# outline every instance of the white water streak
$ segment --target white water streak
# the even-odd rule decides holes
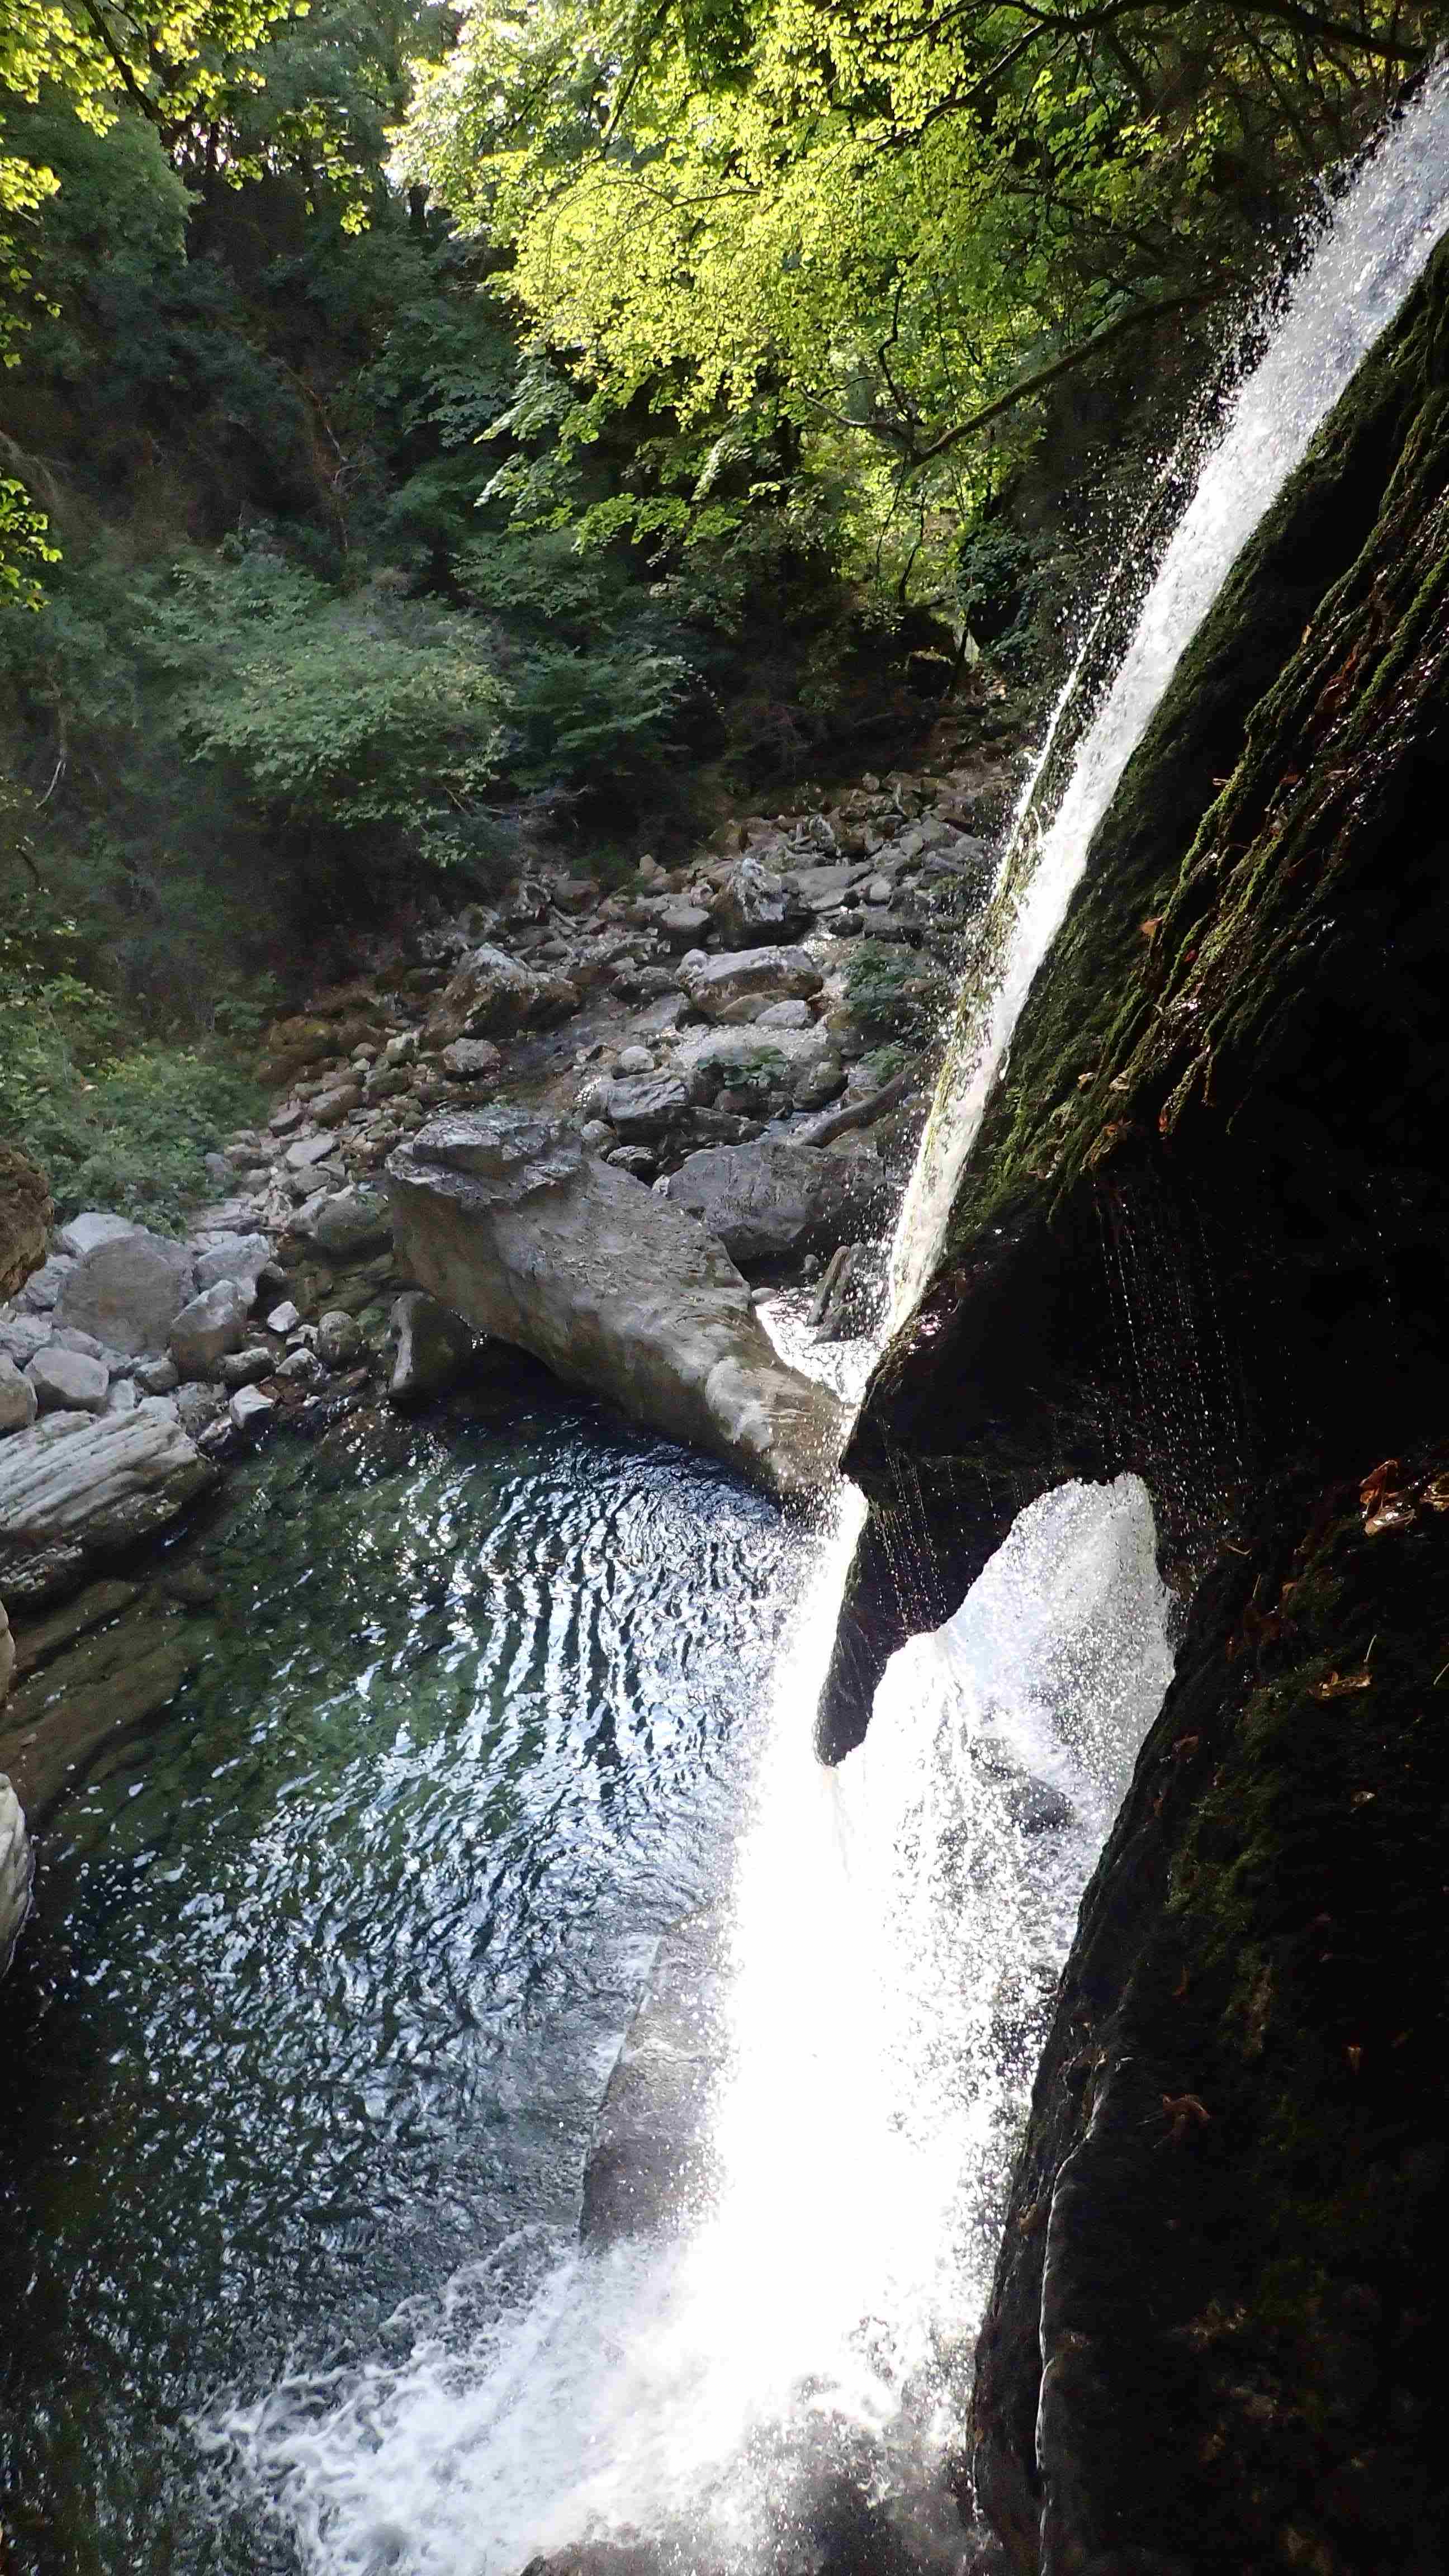
[[[404,2320],[404,2357],[280,2387],[217,2427],[284,2510],[317,2576],[513,2576],[535,2552],[638,2529],[686,2537],[700,2564],[761,2565],[823,2468],[862,2449],[921,2539],[988,2281],[1004,2187],[1047,2005],[1087,1874],[1170,1672],[1150,1508],[1140,1484],[1113,1487],[1063,1487],[1024,1515],[955,1618],[892,1660],[868,1742],[833,1773],[814,1762],[804,1718],[824,1668],[859,1506],[849,1498],[772,1711],[732,1905],[731,2054],[713,2131],[723,2179],[715,2208],[690,2238],[563,2254],[528,2278],[527,2246],[457,2277],[438,2308]]]
[[[930,1280],[959,1181],[1032,982],[1064,919],[1097,829],[1174,671],[1254,529],[1305,454],[1314,435],[1422,271],[1449,215],[1449,74],[1440,72],[1351,184],[1295,284],[1261,362],[1246,378],[1153,581],[1119,670],[1077,752],[1060,805],[1049,818],[1036,811],[1034,795],[1072,691],[1064,691],[1004,853],[997,885],[1003,890],[1026,873],[1005,944],[1000,981],[984,1000],[969,999],[952,1042],[897,1232],[892,1282],[895,1314],[907,1314]]]

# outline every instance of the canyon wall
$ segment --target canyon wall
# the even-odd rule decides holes
[[[1054,2576],[1439,2568],[1445,2515],[1442,2407],[1431,2366],[1440,2302],[1427,2242],[1445,2160],[1437,1925],[1447,1781],[1439,1693],[1449,1644],[1449,1180],[1445,1166],[1449,941],[1449,242],[1261,525],[1183,661],[1096,837],[1069,915],[1029,999],[922,1301],[883,1354],[845,1462],[870,1503],[819,1718],[821,1751],[835,1759],[864,1733],[875,1679],[898,1642],[950,1614],[1023,1505],[1064,1477],[1141,1473],[1155,1498],[1166,1575],[1189,1604],[1177,1679],[1086,1903],[1041,2070],[980,2353],[967,2475],[1017,2567]]]

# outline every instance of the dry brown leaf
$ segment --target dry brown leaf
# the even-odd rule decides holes
[[[1366,1689],[1372,1685],[1373,1675],[1367,1668],[1344,1675],[1335,1669],[1310,1687],[1311,1695],[1321,1701],[1327,1701]]]
[[[1402,1463],[1397,1457],[1391,1457],[1384,1460],[1370,1472],[1360,1485],[1359,1502],[1365,1512],[1372,1511],[1387,1492],[1393,1490],[1402,1472]]]

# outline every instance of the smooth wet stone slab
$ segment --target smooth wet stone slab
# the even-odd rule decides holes
[[[603,2244],[622,2236],[673,2232],[698,2211],[708,2196],[713,2170],[708,2138],[708,2118],[712,2089],[724,2052],[719,1918],[703,1908],[671,1927],[658,1944],[645,1991],[611,2073],[585,2169],[581,2232],[586,2243]]]
[[[23,1624],[15,1635],[16,1679],[23,1680],[43,1667],[93,1629],[112,1620],[140,1596],[143,1587],[139,1583],[115,1577],[100,1579],[58,1607]]]
[[[121,1621],[83,1639],[14,1693],[0,1716],[0,1767],[12,1781],[33,1831],[43,1824],[66,1791],[77,1784],[102,1752],[147,1724],[163,1710],[200,1657],[202,1647],[196,1626],[176,1612]]]
[[[0,1593],[11,1605],[43,1599],[76,1586],[97,1562],[162,1529],[213,1482],[214,1471],[205,1463],[166,1402],[148,1398],[127,1415],[53,1414],[0,1444]]]

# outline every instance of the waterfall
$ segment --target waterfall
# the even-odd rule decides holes
[[[277,2506],[311,2576],[513,2576],[536,2554],[597,2539],[649,2540],[678,2568],[786,2570],[824,2563],[842,2487],[887,2521],[917,2567],[959,2564],[962,2537],[942,2488],[1044,2019],[1085,1884],[1171,1672],[1146,1491],[1126,1477],[1107,1487],[1063,1486],[1026,1510],[953,1617],[891,1660],[867,1740],[832,1772],[813,1763],[808,1722],[828,1655],[860,1505],[842,1491],[765,1717],[726,1918],[731,2028],[712,2118],[719,2184],[710,2210],[688,2234],[583,2251],[527,2231],[401,2311],[371,2354],[216,2409],[210,2435]],[[1245,540],[1428,257],[1446,201],[1449,84],[1433,82],[1343,196],[1210,456],[1053,811],[1041,810],[1059,713],[1005,853],[999,891],[1007,919],[1000,984],[963,1018],[896,1239],[897,1307],[927,1278],[946,1209],[1030,984],[1064,914],[1095,828],[1175,666]]]
[[[1357,174],[1291,289],[1261,361],[1245,378],[1154,577],[1115,675],[1081,740],[1058,802],[1042,811],[1057,736],[1073,712],[1075,681],[1091,637],[1061,696],[1002,852],[996,895],[999,976],[988,992],[965,996],[898,1228],[892,1268],[893,1310],[902,1317],[919,1297],[931,1274],[955,1191],[1033,979],[1062,924],[1097,829],[1182,654],[1216,598],[1241,548],[1304,455],[1315,433],[1427,263],[1449,211],[1449,72],[1439,71]]]
[[[515,2576],[536,2552],[639,2532],[677,2548],[691,2567],[770,2567],[809,2549],[840,2478],[884,2494],[917,2561],[951,2563],[954,2527],[938,2537],[940,2464],[954,2426],[1047,2007],[1084,1885],[1170,1673],[1151,1510],[1140,1484],[1067,1486],[1032,1507],[952,1620],[893,1660],[868,1742],[835,1772],[814,1763],[805,1716],[824,1669],[858,1511],[844,1498],[792,1650],[778,1674],[729,1912],[730,2040],[712,2128],[721,2184],[710,2212],[690,2236],[580,2252],[518,2239],[393,2322],[403,2352],[276,2387],[260,2404],[230,2407],[215,2426],[283,2509],[318,2576]]]

